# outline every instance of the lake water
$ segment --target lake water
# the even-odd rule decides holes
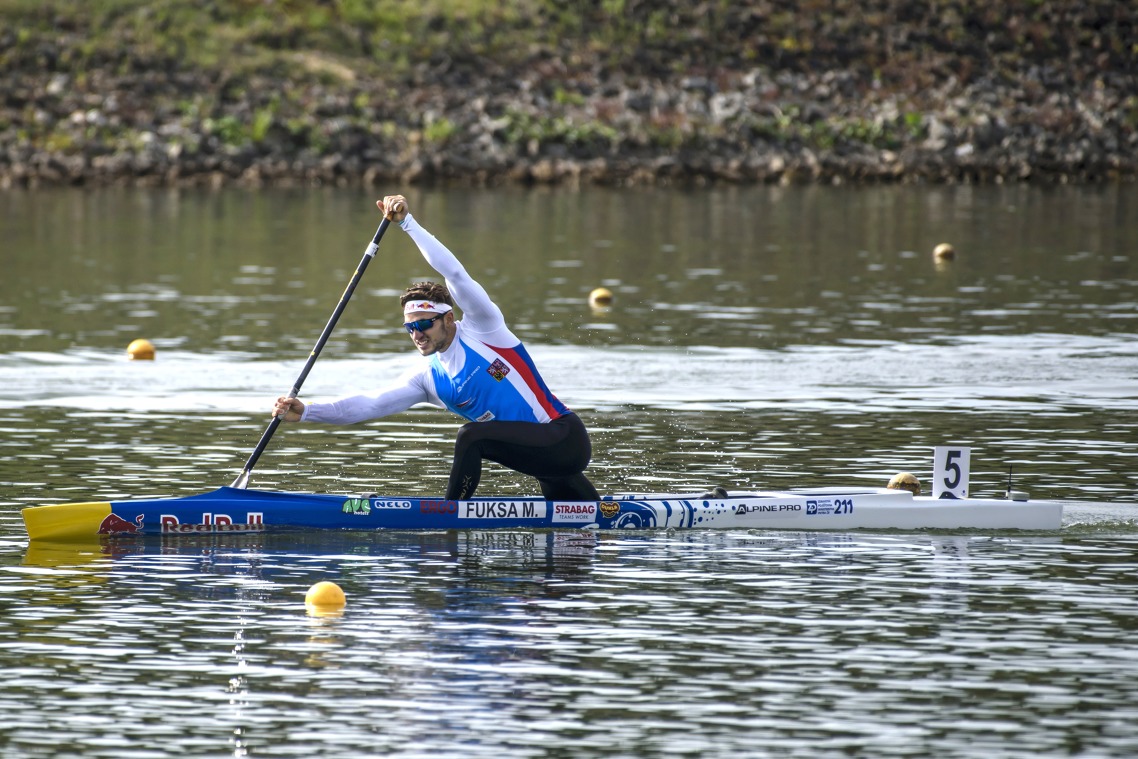
[[[28,544],[18,509],[31,504],[197,493],[231,482],[265,429],[270,399],[289,390],[379,222],[370,196],[348,191],[54,191],[0,195],[0,677],[0,754],[7,756],[1028,756],[1138,755],[1138,339],[1138,187],[736,188],[709,190],[419,190],[409,195],[414,214],[455,251],[498,301],[556,393],[590,425],[596,458],[589,472],[602,492],[883,483],[900,470],[930,480],[933,445],[970,445],[973,494],[994,495],[1008,487],[1068,503],[1062,530],[1044,533],[549,532],[351,533],[113,542],[86,548]],[[256,487],[294,490],[441,493],[458,419],[438,410],[418,410],[362,426],[284,425],[252,474]],[[411,281],[432,276],[411,242],[391,228],[301,394],[321,399],[374,388],[416,362],[401,324],[396,295]],[[308,586],[330,578],[349,594],[342,617],[309,617],[302,603]],[[527,478],[488,467],[480,493],[534,493]],[[127,361],[126,344],[141,336],[156,344],[156,361]],[[610,310],[591,310],[587,294],[600,285],[616,293]],[[950,241],[956,260],[937,263],[931,250]]]

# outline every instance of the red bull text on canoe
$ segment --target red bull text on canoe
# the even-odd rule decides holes
[[[227,533],[260,532],[265,529],[263,512],[247,512],[245,523],[235,522],[230,515],[203,513],[200,523],[182,523],[177,516],[168,514],[161,515],[160,520],[162,534],[213,533]]]

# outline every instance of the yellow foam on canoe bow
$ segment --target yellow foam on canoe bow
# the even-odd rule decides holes
[[[29,537],[33,541],[53,541],[57,542],[94,541],[99,540],[99,530],[105,519],[112,514],[111,504],[107,502],[91,502],[36,506],[22,509],[22,514]]]

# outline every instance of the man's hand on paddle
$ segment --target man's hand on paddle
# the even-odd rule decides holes
[[[383,213],[386,218],[396,223],[403,221],[409,211],[407,202],[405,197],[401,195],[389,195],[376,202],[377,206]]]
[[[273,417],[281,416],[283,422],[297,422],[301,419],[305,406],[299,399],[282,396],[277,399],[273,407]]]

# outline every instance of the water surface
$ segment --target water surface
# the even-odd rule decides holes
[[[591,426],[596,456],[589,472],[602,491],[883,483],[902,469],[929,481],[933,445],[972,446],[972,492],[992,496],[1008,486],[1068,502],[1062,531],[1043,533],[802,533],[759,531],[621,534],[571,532],[349,533],[116,542],[85,548],[27,544],[18,510],[28,504],[203,492],[232,481],[265,428],[267,401],[290,388],[377,225],[370,198],[343,191],[241,192],[56,191],[0,194],[4,271],[0,284],[0,667],[5,682],[0,747],[15,756],[930,756],[1129,756],[1136,753],[1136,624],[1138,281],[1138,192],[1131,188],[882,188],[418,192],[410,197],[414,213],[457,252],[497,299],[557,394]],[[437,410],[422,409],[350,428],[289,425],[279,431],[252,476],[255,486],[296,490],[442,492],[457,419]],[[370,390],[414,364],[395,299],[408,282],[431,276],[411,243],[393,228],[303,389],[312,399]],[[304,590],[322,578],[340,582],[350,598],[342,617],[314,618],[303,610]],[[482,479],[485,492],[534,493],[528,479],[494,468]],[[125,346],[139,336],[158,346],[155,362],[126,361]],[[587,293],[602,284],[617,293],[611,310],[590,310]],[[955,244],[957,259],[937,264],[930,251],[943,240]]]

